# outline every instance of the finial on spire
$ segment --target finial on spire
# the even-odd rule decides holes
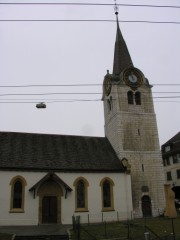
[[[117,17],[118,13],[118,9],[119,10],[117,5],[116,0],[114,0],[115,2],[114,10]]]

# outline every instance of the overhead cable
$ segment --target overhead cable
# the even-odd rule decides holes
[[[70,3],[64,2],[31,2],[1,2],[0,5],[64,5],[81,6],[114,6],[114,4],[104,3],[76,3],[68,2]],[[117,4],[119,3],[115,4],[118,6],[125,7],[142,7],[159,8],[180,8],[180,6],[168,5],[157,5],[139,4]]]
[[[78,87],[83,86],[81,87],[88,86],[103,86],[103,84],[91,83],[84,84],[80,84],[76,83],[78,84],[36,84],[20,85],[0,85],[0,88],[18,88],[39,87]],[[177,83],[173,84],[171,83],[169,84],[170,83],[164,84],[154,84],[152,83],[153,86],[180,86],[180,84],[175,84]]]
[[[89,19],[0,19],[0,22],[116,22],[116,20],[109,20],[101,19],[102,20],[95,19],[97,20]],[[180,24],[180,22],[176,21],[157,21],[139,20],[119,20],[119,22],[130,23],[142,23],[159,24]]]

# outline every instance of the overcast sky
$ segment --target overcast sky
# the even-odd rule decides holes
[[[116,26],[116,22],[62,21],[0,21],[0,116],[0,131],[27,132],[94,136],[104,136],[104,121],[103,104],[101,100],[102,94],[102,82],[108,68],[112,72]],[[180,8],[167,8],[119,6],[119,13],[120,27],[135,67],[139,68],[153,85],[153,90],[154,103],[157,120],[160,141],[161,145],[180,131],[180,24],[120,22],[124,21],[143,21],[180,22]],[[113,6],[50,5],[34,5],[0,4],[0,20],[7,20],[108,20],[115,20]],[[117,4],[136,4],[180,6],[179,0],[128,0],[121,1]],[[70,3],[106,3],[113,4],[114,0],[92,1],[71,0]],[[46,102],[47,109],[36,109],[36,102]],[[58,86],[16,87],[28,85],[69,85],[67,86]],[[0,0],[0,3],[6,2],[37,2],[32,0],[16,1]],[[38,2],[69,2],[67,1],[52,1],[40,0]],[[3,86],[17,86],[15,87],[1,87]],[[13,95],[2,95],[4,94],[15,94]]]

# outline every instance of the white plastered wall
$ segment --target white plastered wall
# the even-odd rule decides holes
[[[72,224],[72,215],[78,215],[82,216],[82,221],[87,221],[87,217],[89,213],[89,215],[91,222],[95,222],[102,221],[102,211],[101,192],[100,181],[105,177],[111,178],[115,185],[113,186],[114,200],[114,211],[104,213],[104,217],[108,220],[113,220],[117,219],[117,214],[120,219],[128,219],[131,215],[132,207],[131,184],[130,175],[122,173],[56,173],[63,181],[73,189],[73,191],[67,193],[67,197],[65,199],[65,193],[62,197],[61,202],[61,220],[62,224]],[[34,199],[33,192],[29,192],[29,189],[47,174],[47,172],[34,172],[4,171],[0,171],[0,187],[1,191],[0,200],[0,225],[38,225],[39,221],[38,213],[39,209],[39,197],[36,195]],[[25,196],[24,213],[10,213],[10,208],[11,188],[10,183],[11,179],[18,175],[22,176],[26,180],[27,184],[25,188]],[[75,193],[73,183],[79,177],[83,177],[87,180],[89,184],[88,191],[88,209],[89,211],[85,213],[75,212]],[[63,191],[65,192],[62,186]]]

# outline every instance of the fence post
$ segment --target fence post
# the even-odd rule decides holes
[[[174,224],[173,217],[171,220],[172,224],[172,228],[173,238],[175,240],[176,239],[175,235]]]
[[[117,210],[117,222],[119,222],[119,212]]]
[[[127,220],[128,233],[127,239],[130,239],[130,227],[129,220]]]
[[[107,238],[107,230],[106,221],[104,222],[105,226],[105,238]]]
[[[78,216],[76,217],[77,227],[77,232],[78,230],[77,235],[77,239],[80,240],[80,216]]]
[[[131,211],[131,221],[133,218],[133,211]]]
[[[150,233],[149,232],[145,232],[144,234],[145,238],[145,240],[150,240]]]
[[[102,213],[102,225],[103,223],[103,211]]]
[[[90,222],[89,221],[89,213],[88,216],[88,227]]]
[[[75,232],[75,225],[76,227],[75,222],[75,216],[73,214],[72,219],[73,229]]]

